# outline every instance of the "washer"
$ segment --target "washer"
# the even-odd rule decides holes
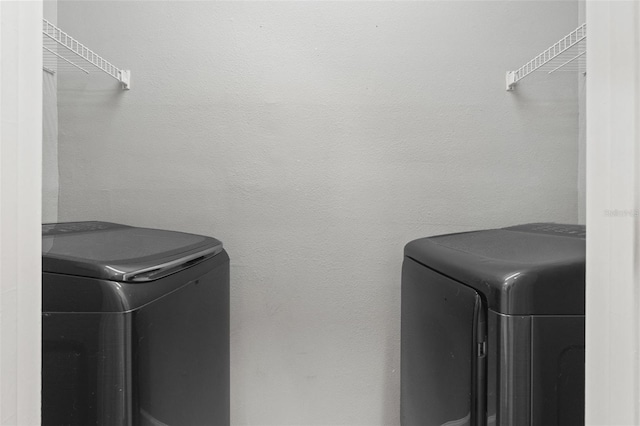
[[[104,222],[76,222],[42,225],[43,260],[42,369],[42,425],[154,426],[229,425],[229,258],[220,241],[214,238],[178,232],[134,227]]]

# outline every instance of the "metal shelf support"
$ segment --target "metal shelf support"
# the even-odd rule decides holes
[[[516,84],[521,80],[535,71],[555,60],[560,60],[561,56],[566,57],[568,53],[586,39],[586,23],[581,25],[563,38],[515,71],[507,71],[506,76],[506,90],[510,91],[514,90]],[[584,55],[584,51],[573,56],[549,72],[550,73],[554,72]]]
[[[70,52],[75,59],[82,59],[120,82],[124,90],[129,90],[131,86],[131,75],[130,70],[120,69],[60,29],[45,19],[43,19],[43,35],[65,49],[66,51]],[[62,56],[43,46],[44,49],[55,56],[81,70],[88,73],[85,68],[75,63],[68,58]]]

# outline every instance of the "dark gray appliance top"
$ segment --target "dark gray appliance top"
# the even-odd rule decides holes
[[[42,225],[42,246],[43,272],[80,276],[126,282],[144,282],[159,279],[212,257],[222,252],[222,243],[215,238],[179,232],[135,227],[111,223],[110,222],[74,222]]]
[[[583,315],[585,299],[585,227],[581,225],[564,225],[548,223],[533,223],[504,228],[444,235],[414,240],[405,246],[405,256],[449,277],[475,289],[485,298],[490,309],[500,313],[514,315]]]

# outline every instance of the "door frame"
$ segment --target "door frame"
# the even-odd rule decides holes
[[[587,221],[586,314],[586,425],[640,425],[640,229],[639,224],[640,204],[640,4],[635,1],[588,1],[586,5],[587,29],[587,77],[586,120],[587,150],[586,157]]]
[[[0,425],[40,425],[41,353],[41,228],[42,118],[42,0],[34,1],[0,1],[0,141]]]

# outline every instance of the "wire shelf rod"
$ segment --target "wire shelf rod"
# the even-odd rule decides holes
[[[78,65],[74,63],[48,48],[44,46],[43,45],[43,49],[54,55],[59,59],[60,59],[77,68],[81,70],[87,74],[90,72],[86,70]]]
[[[567,61],[548,72],[548,74],[554,73],[555,72],[569,64],[583,56],[586,52],[586,51],[580,53]]]

